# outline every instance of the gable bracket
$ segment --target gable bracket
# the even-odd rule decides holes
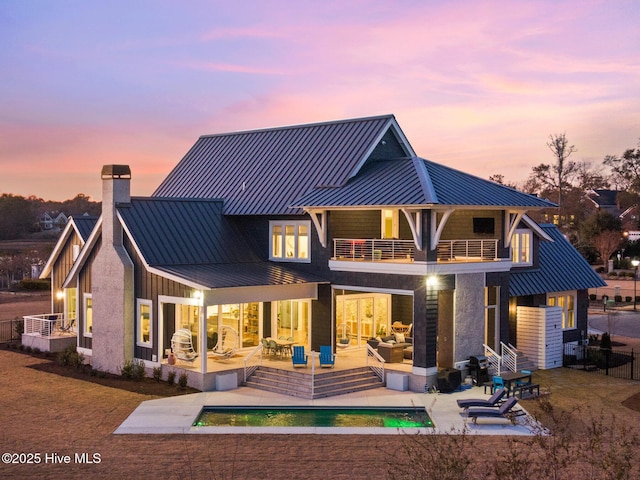
[[[504,243],[507,248],[510,246],[511,240],[516,229],[521,220],[524,215],[524,210],[519,212],[507,212],[507,217],[508,227],[506,233],[505,231],[505,236]]]
[[[438,211],[432,211],[431,218],[431,231],[430,248],[432,251],[437,249],[437,246],[445,226],[449,218],[454,211],[454,209],[449,209],[441,212],[443,215],[438,225],[437,217]]]
[[[423,249],[422,230],[422,210],[416,209],[410,209],[402,208],[401,210],[405,216],[410,227],[416,248],[421,251]]]
[[[326,210],[305,210],[310,216],[313,222],[318,233],[319,240],[323,248],[326,248],[327,244],[327,230],[326,219],[327,217]]]

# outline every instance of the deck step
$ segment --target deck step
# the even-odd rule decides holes
[[[260,366],[246,382],[246,386],[258,389],[291,396],[310,399],[326,397],[383,387],[384,383],[379,378],[370,368],[363,367],[346,370],[323,371],[315,373],[312,389],[312,377],[310,371],[302,372]]]

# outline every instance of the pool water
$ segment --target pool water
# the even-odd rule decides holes
[[[345,427],[354,428],[361,427],[418,428],[433,427],[433,423],[424,409],[401,407],[352,407],[348,408],[340,407],[239,407],[204,407],[200,414],[193,423],[193,427],[218,426],[251,427]]]

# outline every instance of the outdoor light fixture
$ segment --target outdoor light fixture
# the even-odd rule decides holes
[[[427,277],[426,281],[426,285],[429,287],[433,287],[437,285],[438,284],[438,280],[436,275],[431,275]]]
[[[637,275],[638,267],[640,264],[640,260],[634,258],[631,262],[633,267],[634,267],[634,312],[637,311]]]
[[[56,293],[56,297],[58,300],[62,300],[64,297],[64,292],[62,290],[58,290]]]

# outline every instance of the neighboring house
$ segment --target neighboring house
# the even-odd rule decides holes
[[[40,225],[43,230],[50,230],[55,229],[62,230],[68,222],[68,217],[62,212],[45,212],[40,219]]]
[[[123,362],[137,357],[150,366],[165,365],[173,332],[181,327],[191,331],[198,353],[211,348],[222,326],[231,326],[239,333],[239,344],[247,353],[259,347],[261,337],[291,337],[311,351],[348,337],[347,349],[365,348],[368,340],[399,322],[412,332],[412,385],[426,385],[441,369],[462,365],[470,356],[500,351],[508,344],[519,347],[543,368],[557,366],[557,351],[547,358],[536,358],[547,334],[534,331],[549,324],[559,342],[578,342],[587,328],[587,289],[604,283],[553,225],[539,226],[525,212],[553,206],[550,202],[418,157],[392,115],[374,117],[201,137],[150,197],[130,197],[131,170],[125,165],[107,165],[102,169],[103,195],[102,214],[74,262],[60,270],[69,303],[75,297],[78,330],[77,347],[98,369],[118,373]],[[202,354],[188,369],[200,379],[189,383],[205,390],[212,387]],[[63,234],[42,276],[52,275],[71,245]],[[54,312],[69,307],[53,302]],[[56,292],[60,279],[51,284]]]

